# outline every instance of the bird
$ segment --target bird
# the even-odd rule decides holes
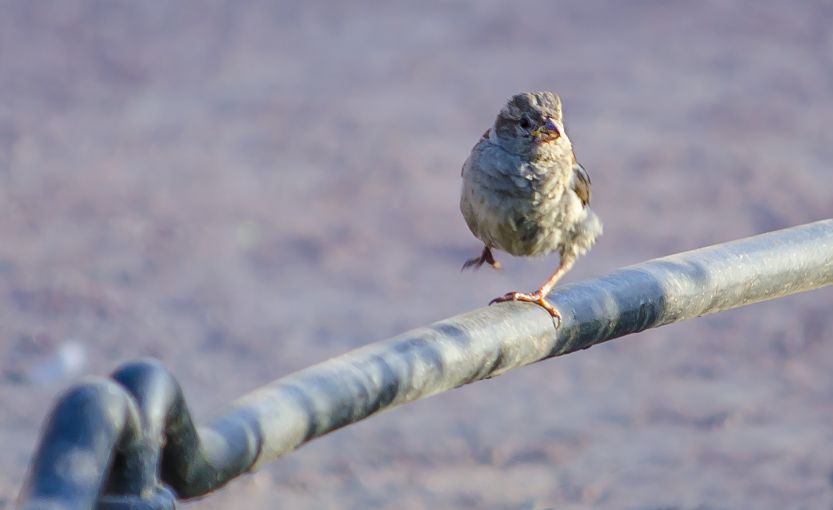
[[[531,302],[541,306],[561,325],[561,314],[546,298],[558,281],[574,264],[577,258],[589,250],[603,230],[601,221],[590,207],[591,180],[587,171],[577,160],[570,140],[564,127],[560,97],[556,93],[544,91],[520,93],[512,96],[498,114],[493,124],[478,141],[463,165],[460,210],[471,233],[484,244],[480,255],[467,260],[461,269],[478,268],[485,263],[498,270],[501,264],[494,258],[493,250],[501,250],[514,256],[537,257],[559,252],[559,266],[537,290],[529,293],[511,292],[492,300],[490,304],[511,301]]]

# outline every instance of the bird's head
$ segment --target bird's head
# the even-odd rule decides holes
[[[533,92],[518,94],[510,98],[495,120],[494,130],[498,143],[510,152],[523,155],[539,152],[548,148],[550,144],[569,143],[563,130],[560,96],[551,92]]]

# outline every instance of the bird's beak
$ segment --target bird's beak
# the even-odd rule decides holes
[[[547,119],[545,123],[531,133],[536,141],[543,143],[557,140],[561,135],[559,128],[552,119]]]

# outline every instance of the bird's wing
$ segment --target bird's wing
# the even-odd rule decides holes
[[[573,167],[574,175],[572,188],[585,207],[589,204],[591,196],[590,186],[591,184],[591,180],[586,170],[581,164],[576,161]]]
[[[490,129],[489,127],[483,134],[477,145],[480,145],[484,140],[488,140],[490,136],[491,127]],[[465,172],[465,167],[466,163],[465,162],[463,166],[461,169],[461,178]],[[476,145],[473,150],[477,150],[477,146]]]

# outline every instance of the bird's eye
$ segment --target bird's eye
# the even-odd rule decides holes
[[[528,118],[524,117],[519,121],[519,123],[520,127],[526,130],[528,130],[532,127],[532,123],[531,122]]]

